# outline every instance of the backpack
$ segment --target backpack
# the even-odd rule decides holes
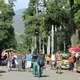
[[[43,57],[42,55],[38,57],[38,63],[40,66],[44,66],[44,55]]]

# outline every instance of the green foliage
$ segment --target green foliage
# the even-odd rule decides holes
[[[25,26],[25,32],[24,30],[25,34],[24,37],[26,45],[27,46],[31,47],[31,45],[34,45],[36,33],[35,35],[36,30],[37,31],[39,32],[39,36],[44,40],[45,40],[45,44],[46,44],[48,35],[52,35],[50,34],[51,30],[51,25],[53,24],[57,29],[57,30],[55,34],[57,36],[57,40],[58,46],[62,46],[63,48],[63,44],[64,40],[66,42],[66,46],[69,45],[70,45],[70,39],[73,33],[72,26],[70,26],[74,24],[70,22],[72,22],[73,21],[74,23],[74,19],[76,24],[79,26],[80,26],[80,10],[79,12],[80,8],[80,1],[78,0],[48,0],[48,2],[45,1],[47,0],[43,0],[44,6],[46,9],[46,14],[38,13],[37,13],[36,9],[37,9],[36,7],[39,0],[30,0],[30,1],[28,9],[25,10],[22,17],[23,17],[24,22]],[[75,18],[74,17],[74,12],[75,14]]]
[[[79,9],[77,13],[75,13],[75,19],[74,17],[75,22],[78,26],[79,29],[80,27],[80,11]]]
[[[76,42],[76,45],[80,46],[80,40]]]
[[[15,49],[16,43],[14,32],[14,28],[12,27],[13,17],[15,15],[13,9],[10,5],[6,4],[5,4],[3,0],[1,0],[0,3],[0,12],[1,10],[0,19],[0,46],[1,44],[0,50],[4,48],[7,48],[14,47]]]
[[[47,6],[47,10],[46,11],[50,18],[51,16],[52,20],[56,19],[56,17],[58,17],[60,9],[53,1],[50,1]],[[54,16],[53,14],[54,12]],[[58,14],[58,15],[57,16],[57,14]]]
[[[77,28],[80,28],[80,1],[78,0],[74,0],[75,2],[74,6],[75,10],[74,20],[77,25]]]
[[[36,10],[36,6],[37,0],[30,0],[29,6],[28,9],[25,10],[22,17],[23,17],[23,18],[25,25],[25,32],[24,30],[25,33],[24,38],[25,36],[24,40],[25,38],[26,46],[30,47],[35,44],[35,37],[37,36],[36,32],[38,32],[38,34],[41,38],[45,38],[46,36],[47,31],[46,30],[47,28],[45,26],[45,19],[43,15],[43,14],[40,13],[39,15]]]
[[[11,7],[15,6],[14,3],[16,0],[9,0],[9,3]]]

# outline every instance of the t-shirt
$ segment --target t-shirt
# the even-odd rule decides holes
[[[22,59],[23,55],[22,54],[18,54],[17,56],[18,60]]]
[[[55,61],[55,55],[51,55],[51,61]]]
[[[29,55],[25,55],[27,56],[25,57],[27,61],[32,61],[32,55],[31,54],[27,54]]]

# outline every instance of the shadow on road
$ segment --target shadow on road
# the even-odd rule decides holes
[[[21,71],[14,69],[10,70],[16,72],[17,71],[22,72],[26,72],[26,70],[21,70]]]
[[[6,71],[0,70],[0,73],[6,73]]]
[[[2,76],[1,74],[0,76]]]
[[[17,70],[10,70],[13,71],[19,71]]]
[[[63,74],[65,72],[59,72],[57,73],[56,71],[56,74]]]
[[[39,78],[47,77],[51,77],[48,75],[43,75]],[[38,77],[38,75],[34,76],[37,77]]]
[[[76,73],[80,73],[80,71],[76,71]]]
[[[48,75],[43,75],[40,77],[51,77]]]

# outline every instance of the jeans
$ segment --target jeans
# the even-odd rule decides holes
[[[18,62],[18,70],[21,70],[22,68],[22,60],[19,59]]]
[[[39,65],[38,68],[38,77],[41,77],[42,71],[42,66]]]
[[[10,71],[12,68],[12,61],[8,61],[8,70]]]
[[[73,70],[74,65],[71,61],[69,64],[69,67],[70,65],[69,70]]]

